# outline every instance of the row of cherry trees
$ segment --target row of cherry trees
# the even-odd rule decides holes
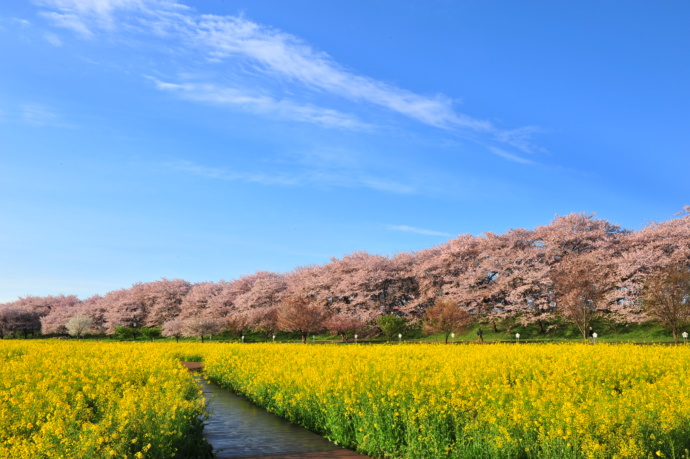
[[[662,223],[651,224],[639,231],[629,231],[588,214],[557,216],[550,224],[532,229],[514,229],[502,234],[461,235],[441,245],[417,252],[408,252],[387,256],[356,252],[322,265],[299,267],[288,273],[258,272],[230,281],[191,283],[178,279],[142,283],[83,300],[73,296],[25,297],[10,303],[0,304],[0,334],[65,333],[68,320],[77,315],[91,318],[91,332],[114,333],[117,327],[137,329],[160,326],[168,336],[203,335],[228,330],[240,334],[251,328],[269,336],[279,330],[307,333],[322,327],[341,334],[375,321],[384,314],[395,314],[413,321],[423,318],[426,310],[440,300],[449,300],[478,320],[494,324],[498,322],[535,323],[545,332],[559,315],[584,328],[594,315],[604,313],[608,320],[621,323],[647,321],[642,302],[645,279],[670,264],[690,267],[690,215],[686,214]]]

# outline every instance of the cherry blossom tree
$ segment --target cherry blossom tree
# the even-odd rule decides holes
[[[23,332],[24,338],[28,338],[28,335],[40,330],[40,316],[38,311],[25,307],[20,306],[18,307],[11,307],[5,308],[3,316],[0,320],[5,334],[11,333],[14,337],[19,332]]]
[[[229,331],[232,336],[238,339],[246,333],[251,327],[251,311],[246,311],[244,312],[236,312],[224,318],[223,322],[220,326],[221,330]]]
[[[4,313],[3,323],[4,333],[11,333],[15,336],[17,332],[22,332],[25,338],[32,334],[41,330],[41,319],[50,314],[53,309],[71,308],[80,303],[79,299],[73,295],[63,295],[39,297],[30,295],[25,297],[21,297],[17,300],[3,305],[1,309],[11,310]]]
[[[432,305],[436,298],[446,295],[457,302],[469,311],[476,313],[484,310],[485,298],[477,293],[475,286],[479,283],[483,272],[479,265],[479,261],[481,250],[481,241],[476,236],[464,234],[457,237],[440,246],[421,251],[417,256],[418,262],[415,266],[416,277],[419,284],[419,289],[422,305]]]
[[[183,321],[183,330],[184,336],[200,338],[202,343],[204,342],[204,337],[207,336],[212,335],[218,332],[219,328],[217,321],[211,318],[203,317],[198,317],[194,318],[189,318]]]
[[[178,317],[183,320],[196,317],[209,317],[217,315],[220,316],[222,311],[228,308],[232,300],[226,298],[230,286],[226,281],[216,282],[202,282],[193,284],[188,292],[183,298],[180,307],[180,313]]]
[[[432,333],[444,332],[445,338],[445,343],[448,344],[448,338],[452,332],[460,332],[467,328],[472,321],[470,314],[464,309],[460,308],[458,304],[449,298],[441,298],[436,300],[433,306],[426,309],[424,327],[427,332]]]
[[[278,331],[278,305],[275,306],[259,308],[254,309],[248,312],[248,319],[251,329],[264,336],[265,342]]]
[[[328,315],[327,311],[320,305],[311,303],[306,299],[295,297],[284,297],[278,310],[278,323],[279,329],[288,332],[300,333],[303,343],[306,343],[306,335],[317,332],[323,329],[323,323]]]
[[[278,275],[265,271],[260,271],[250,275],[245,275],[233,280],[223,283],[220,291],[209,300],[209,307],[212,317],[223,318],[236,312],[247,311],[254,307],[254,301],[266,301],[257,294],[262,289],[258,288],[253,294],[252,290],[257,282],[263,279],[269,278],[266,284],[270,283],[273,277]]]
[[[393,257],[373,255],[360,251],[346,256],[339,260],[334,258],[328,266],[329,272],[333,279],[332,288],[333,300],[330,306],[337,312],[344,310],[354,312],[365,321],[375,320],[378,316],[395,311],[404,314],[414,314],[420,312],[415,309],[413,304],[408,305],[408,301],[416,297],[418,290],[417,283],[414,277],[412,267],[414,254],[403,254]]]
[[[344,343],[358,332],[366,327],[366,323],[359,318],[343,312],[331,316],[324,320],[322,326],[331,333],[339,335]]]
[[[147,327],[156,327],[176,317],[180,314],[182,301],[189,292],[191,285],[189,282],[179,279],[168,280],[164,278],[158,281],[139,284],[134,287],[139,296],[139,300],[143,305],[144,309],[148,311],[145,323]]]
[[[284,275],[279,274],[266,271],[260,271],[250,276],[245,276],[242,280],[243,284],[243,291],[239,292],[234,301],[236,309],[242,311],[247,311],[256,308],[260,308],[271,307],[278,303],[282,294],[287,290],[287,283]]]
[[[0,310],[0,337],[4,338],[5,335],[14,334],[20,329],[20,325],[22,321],[21,317],[22,311],[18,308],[13,307],[6,303]]]
[[[171,280],[161,279],[162,280],[146,283],[138,282],[128,289],[121,289],[107,293],[102,302],[106,307],[105,320],[106,318],[108,332],[112,333],[117,326],[122,326],[133,329],[135,332],[145,326],[150,327],[160,326],[164,322],[177,317],[180,313],[183,299],[192,287],[188,282],[178,279]]]
[[[644,288],[644,308],[648,315],[662,324],[664,328],[672,332],[675,343],[678,343],[679,334],[684,326],[690,324],[690,265],[673,263],[667,267],[660,269],[649,276],[646,280]]]
[[[642,292],[646,279],[651,273],[656,272],[674,263],[690,263],[690,214],[662,223],[652,223],[639,231],[625,233],[617,244],[613,244],[607,247],[602,257],[610,260],[615,269],[607,273],[617,288],[607,293],[606,301],[609,306],[610,314],[618,316],[622,322],[640,322],[648,319],[642,307]]]
[[[600,272],[607,268],[593,261],[592,257],[580,255],[566,257],[554,270],[552,274],[553,288],[559,314],[565,319],[577,326],[585,341],[587,340],[587,332],[592,320],[600,315],[602,311],[602,300],[607,287],[602,282],[603,276]]]
[[[107,304],[103,297],[99,295],[94,295],[84,300],[83,300],[79,309],[79,314],[87,316],[92,319],[92,323],[90,333],[97,334],[105,333],[107,328],[106,326],[107,318],[106,320]]]
[[[546,262],[552,264],[559,261],[566,255],[579,255],[592,252],[604,246],[623,232],[620,227],[605,220],[595,218],[593,214],[575,213],[564,216],[557,216],[549,225],[537,227],[534,232],[539,245],[544,249]]]
[[[135,284],[131,289],[121,289],[109,292],[103,297],[102,301],[107,305],[107,309],[105,313],[106,323],[106,332],[110,334],[116,333],[116,328],[125,328],[130,329],[134,339],[139,333],[140,328],[144,326],[148,313],[148,304],[141,300],[139,284]]]
[[[80,303],[79,299],[73,295],[44,296],[43,297],[28,295],[17,300],[3,305],[1,309],[11,309],[14,311],[6,313],[5,322],[5,333],[11,333],[16,335],[17,332],[22,332],[25,338],[32,334],[41,330],[41,319],[45,317],[55,310],[57,316],[59,310],[66,308],[71,308]],[[64,326],[64,321],[60,325]],[[64,334],[64,327],[62,331]]]
[[[687,209],[668,221],[649,225],[638,231],[625,231],[616,225],[584,213],[557,216],[551,223],[531,230],[514,229],[501,234],[461,235],[442,244],[425,250],[388,256],[354,252],[320,266],[297,267],[286,275],[261,271],[229,281],[190,283],[179,279],[134,284],[131,288],[118,290],[80,302],[75,296],[25,297],[0,306],[0,326],[3,334],[32,333],[40,328],[46,333],[66,333],[65,325],[72,316],[85,315],[93,319],[92,331],[113,333],[116,327],[124,327],[136,334],[144,327],[155,327],[176,319],[206,318],[215,320],[218,330],[233,328],[232,322],[249,321],[240,328],[248,326],[272,335],[276,329],[283,298],[300,299],[334,317],[333,327],[350,319],[374,324],[381,315],[393,313],[411,321],[417,320],[440,299],[448,298],[478,321],[491,323],[496,331],[498,325],[537,323],[543,332],[567,304],[577,304],[563,290],[572,281],[565,282],[567,271],[576,260],[586,260],[593,269],[589,281],[597,287],[596,314],[605,314],[608,323],[639,322],[651,317],[643,304],[643,291],[649,276],[674,263],[690,264],[690,214]]]
[[[171,320],[164,323],[162,329],[162,336],[169,337],[174,337],[178,343],[180,337],[184,336],[184,322],[180,319],[176,318],[176,319]]]
[[[333,284],[337,280],[333,273],[330,264],[320,266],[316,265],[302,266],[297,267],[285,275],[286,285],[286,290],[283,295],[286,296],[303,298],[311,303],[320,305],[325,308],[329,308],[337,300],[334,296],[333,289]]]
[[[88,331],[92,326],[93,321],[90,317],[83,315],[78,314],[73,316],[66,322],[65,327],[70,336],[76,336],[79,341],[82,335]]]
[[[44,335],[49,334],[65,334],[69,332],[66,326],[70,318],[81,313],[82,303],[75,297],[72,298],[76,301],[66,301],[52,306],[49,312],[44,316],[40,318],[41,327],[41,331]]]

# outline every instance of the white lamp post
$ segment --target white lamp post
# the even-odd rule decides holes
[[[684,340],[684,344],[687,345],[688,333],[689,332],[684,332],[683,331],[682,336]]]
[[[399,333],[398,336],[399,340],[399,344],[401,342],[402,334]]]
[[[273,342],[275,342],[276,335],[274,333],[272,336]]]
[[[242,342],[244,342],[245,336],[244,335],[242,336],[241,337]]]
[[[592,335],[593,339],[593,343],[595,344],[597,343],[597,339],[598,335],[595,331]]]
[[[354,336],[355,343],[357,343],[358,336],[356,333]]]
[[[451,338],[454,343],[455,334],[454,331],[452,334],[451,332]]]
[[[519,344],[519,342],[520,334],[518,333],[515,334],[516,340]]]

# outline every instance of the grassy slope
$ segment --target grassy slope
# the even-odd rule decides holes
[[[477,342],[477,329],[482,326],[484,341],[488,342],[505,341],[516,341],[515,333],[520,333],[520,342],[559,342],[582,341],[582,337],[578,329],[574,326],[563,324],[545,333],[541,333],[538,326],[534,325],[526,327],[514,326],[508,331],[507,325],[498,323],[497,327],[499,331],[495,332],[490,324],[474,325],[468,331],[456,335],[456,342]],[[620,325],[614,330],[603,322],[593,322],[593,329],[598,335],[598,342],[608,343],[621,342],[646,343],[673,343],[673,337],[661,327],[652,323],[632,324],[625,326]],[[423,341],[443,341],[444,337],[441,333],[420,339]]]
[[[477,342],[477,328],[482,327],[484,342],[516,342],[515,334],[520,333],[520,342],[570,342],[583,341],[576,327],[568,324],[561,324],[542,334],[537,324],[525,327],[498,323],[496,333],[491,324],[474,324],[464,332],[456,333],[455,339],[449,338],[449,342],[460,343]],[[602,343],[673,343],[673,338],[669,332],[664,331],[662,327],[653,323],[631,324],[626,326],[620,325],[613,329],[603,321],[595,321],[592,328],[598,333],[598,341]],[[417,330],[405,334],[402,340],[406,342],[444,342],[445,336],[441,334],[425,336]],[[311,334],[308,341],[318,343],[342,341],[339,336],[326,334],[318,334],[315,340]],[[300,336],[296,334],[279,333],[275,342],[300,342]],[[264,336],[247,331],[244,342],[264,342]],[[238,339],[226,333],[214,336],[210,341],[234,342]],[[117,338],[104,336],[86,336],[81,339],[92,340],[117,340]],[[375,337],[359,341],[369,343],[382,343],[387,341],[384,337]],[[180,342],[196,342],[197,338],[181,338]],[[57,337],[52,335],[46,336],[36,334],[35,338],[44,338]],[[174,341],[174,339],[160,338],[155,341]],[[63,339],[74,339],[67,337],[59,337]],[[136,341],[144,341],[141,337]],[[8,335],[4,339],[11,339]]]

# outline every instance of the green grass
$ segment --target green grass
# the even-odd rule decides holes
[[[561,323],[549,330],[542,333],[537,325],[508,327],[506,323],[497,323],[496,332],[491,324],[475,324],[463,333],[457,333],[454,342],[458,343],[477,342],[477,328],[483,329],[483,337],[485,342],[516,342],[515,334],[520,333],[520,342],[576,342],[584,340],[576,326]],[[598,343],[674,343],[672,334],[664,330],[661,326],[651,323],[618,325],[614,330],[603,321],[596,321],[591,324],[598,335]],[[436,334],[419,339],[412,339],[407,341],[436,342],[444,342],[444,334]]]
[[[449,344],[472,343],[477,342],[477,331],[481,326],[485,343],[500,342],[516,342],[515,334],[520,333],[520,342],[578,342],[583,340],[579,330],[573,325],[565,323],[556,323],[543,333],[536,323],[525,327],[513,324],[498,322],[495,330],[490,323],[474,324],[464,331],[455,334],[455,339],[449,337]],[[660,326],[652,322],[613,326],[604,320],[599,320],[592,323],[593,329],[598,333],[598,343],[637,343],[644,344],[659,343],[664,344],[673,343],[672,333],[666,331]],[[408,342],[433,343],[444,342],[445,337],[443,333],[426,336],[417,328],[411,330],[403,335],[402,341]],[[308,343],[342,343],[341,336],[323,333],[308,336]],[[275,343],[284,343],[301,342],[301,335],[294,333],[281,333],[276,334]],[[212,336],[210,342],[237,342],[241,340],[227,332]],[[266,342],[265,336],[254,332],[246,332],[244,343]],[[118,341],[118,337],[103,335],[91,336],[87,335],[80,339],[91,341]],[[48,338],[74,340],[75,338],[65,336],[37,334],[27,339],[43,339]],[[384,343],[388,340],[382,335],[373,338],[359,339],[359,343]],[[199,338],[180,338],[179,342],[198,342]],[[156,338],[156,341],[174,341],[174,338]],[[134,341],[146,341],[141,336]],[[4,339],[13,339],[8,335]],[[25,339],[19,335],[16,339]],[[354,342],[351,338],[348,342]]]

